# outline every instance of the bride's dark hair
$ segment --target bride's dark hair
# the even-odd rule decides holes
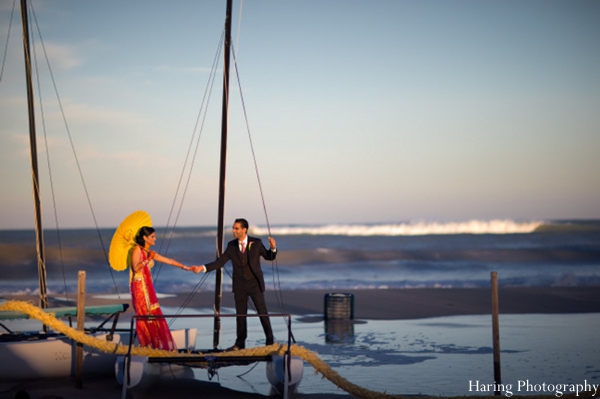
[[[143,247],[145,246],[144,236],[148,236],[155,232],[154,228],[147,226],[143,226],[145,227],[141,227],[136,235],[135,239],[135,243]]]

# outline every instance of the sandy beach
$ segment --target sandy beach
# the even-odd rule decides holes
[[[373,320],[392,320],[415,319],[444,316],[490,314],[492,300],[490,290],[479,288],[449,289],[426,289],[341,290],[288,290],[281,293],[285,309],[281,309],[275,291],[266,291],[265,296],[270,313],[287,313],[298,316],[315,315],[323,315],[325,294],[333,293],[345,293],[354,295],[354,311],[355,319]],[[509,314],[556,313],[600,313],[600,298],[597,287],[540,287],[512,288],[499,288],[499,313]],[[187,308],[212,308],[214,300],[214,292],[199,292],[192,295],[185,293],[164,296],[159,300],[162,306],[179,307],[191,296]],[[86,295],[86,305],[97,305],[128,302],[128,293],[124,293],[121,300],[100,295]],[[30,301],[36,305],[38,299],[35,295],[14,295],[0,297],[0,299]],[[233,294],[228,291],[223,292],[222,307],[234,308]],[[50,306],[60,306],[65,304],[64,299],[50,299]],[[71,295],[69,303],[75,304],[75,299]]]
[[[422,319],[445,316],[476,315],[491,315],[491,295],[488,289],[391,289],[387,290],[346,290],[342,293],[354,294],[354,312],[356,320],[401,320]],[[597,294],[597,287],[567,287],[541,288],[499,288],[500,314],[557,314],[600,313],[600,298]],[[121,389],[113,377],[103,377],[88,377],[83,379],[83,389],[76,388],[72,379],[0,383],[0,398],[29,398],[33,399],[66,398],[121,398]],[[264,395],[236,391],[222,386],[217,382],[190,380],[163,380],[151,390],[136,396],[146,398],[185,397],[260,398]],[[323,318],[324,296],[337,291],[321,290],[293,290],[280,293],[286,308],[281,310],[274,292],[267,292],[268,305],[271,313],[283,312],[314,319]],[[188,308],[212,308],[213,292],[201,292],[189,298],[187,293],[163,297],[160,302],[163,307],[178,307],[188,299]],[[127,302],[127,294],[124,300],[109,299],[104,296],[86,295],[86,305]],[[294,397],[315,399],[337,397],[351,397],[340,390],[338,394],[294,394]],[[233,293],[223,292],[223,307],[233,307]],[[27,300],[36,303],[36,296],[3,296],[4,300]],[[64,305],[64,300],[54,300],[51,306]],[[312,373],[310,366],[306,366],[305,373]],[[27,392],[28,396],[17,396],[20,392]]]

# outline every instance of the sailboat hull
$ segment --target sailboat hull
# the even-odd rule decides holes
[[[273,356],[271,361],[266,363],[266,372],[267,378],[273,389],[278,395],[285,395],[286,385],[289,394],[297,388],[301,381],[303,374],[303,358],[296,356],[290,356],[288,365],[286,365],[288,358],[287,356]]]
[[[127,364],[125,356],[119,356],[114,365],[114,370],[117,382],[119,385],[123,385],[124,380],[127,381],[127,389],[135,388],[140,389],[147,389],[156,383],[160,377],[161,371],[161,363],[148,363],[148,357],[142,356],[131,356]]]
[[[64,377],[75,375],[76,361],[76,343],[67,337],[59,335],[42,339],[4,342],[0,342],[0,356],[2,360],[0,364],[0,380],[4,381],[25,380]],[[117,356],[112,354],[105,353],[96,349],[85,346],[83,358],[83,374],[108,375],[114,372],[114,363]],[[112,343],[120,343],[120,335],[114,334]],[[97,334],[97,338],[104,339],[107,334]]]
[[[135,388],[139,390],[144,390],[152,386],[160,379],[161,375],[168,375],[174,378],[194,378],[193,371],[189,367],[172,364],[150,363],[147,356],[131,356],[127,370],[124,356],[118,356],[112,365],[118,384],[123,386],[123,380],[127,381],[126,389]],[[197,328],[184,329],[172,330],[171,332],[177,348],[181,350],[194,351],[196,346]],[[127,371],[127,378],[124,378],[126,371]]]

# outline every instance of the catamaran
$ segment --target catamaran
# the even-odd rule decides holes
[[[259,355],[247,354],[243,351],[225,352],[219,349],[221,324],[221,317],[233,317],[238,315],[221,315],[223,269],[217,269],[215,278],[213,348],[199,352],[167,357],[139,356],[128,355],[119,359],[116,369],[118,382],[123,384],[124,390],[137,387],[148,387],[164,370],[173,373],[172,365],[176,365],[181,373],[181,367],[197,367],[206,368],[210,375],[214,375],[220,367],[246,365],[261,361],[266,363],[266,372],[267,378],[275,392],[279,393],[286,397],[300,384],[303,372],[303,358],[289,354],[293,338],[291,331],[291,317],[287,314],[269,314],[270,317],[287,317],[288,332],[286,341],[287,349],[283,355],[267,353]],[[226,12],[224,28],[224,48],[222,114],[219,187],[217,231],[217,255],[222,254],[224,250],[225,210],[225,192],[228,127],[229,99],[229,76],[231,53],[231,38],[232,0],[227,0]]]
[[[216,276],[213,349],[195,352],[196,332],[194,328],[173,331],[173,336],[180,351],[176,356],[164,357],[142,356],[132,356],[130,351],[123,357],[116,354],[79,344],[64,334],[53,332],[45,325],[42,332],[15,332],[0,322],[5,331],[0,334],[0,354],[4,360],[0,366],[0,379],[14,380],[21,379],[33,379],[69,376],[75,374],[77,348],[83,348],[83,373],[107,373],[116,372],[117,380],[123,384],[124,390],[149,384],[167,368],[172,376],[175,368],[180,371],[177,375],[187,378],[191,367],[203,367],[214,373],[221,367],[252,364],[259,361],[266,362],[266,377],[276,391],[286,395],[299,385],[302,377],[303,361],[300,357],[290,355],[290,348],[293,338],[291,331],[291,317],[286,314],[270,314],[271,317],[287,317],[288,332],[287,337],[287,351],[282,355],[277,351],[259,356],[233,352],[225,354],[218,348],[222,317],[232,316],[221,314],[222,285],[223,271],[218,269]],[[48,298],[46,286],[46,271],[41,209],[40,186],[38,174],[35,113],[29,40],[28,0],[21,0],[21,8],[29,119],[29,130],[34,201],[34,209],[40,297],[39,308],[60,318],[82,316],[82,312],[89,316],[106,315],[107,319],[94,328],[89,328],[85,331],[116,346],[120,344],[132,348],[134,343],[133,327],[130,335],[116,333],[119,315],[127,310],[128,304],[87,307],[83,310],[77,307],[48,308]],[[231,51],[231,22],[232,0],[228,0],[225,21],[223,91],[219,201],[217,237],[217,253],[222,254],[224,245],[224,224],[225,178],[227,147],[230,55]],[[0,319],[7,322],[28,317],[25,311],[0,311]],[[113,321],[109,328],[104,327],[108,321]]]
[[[0,380],[9,381],[57,377],[67,377],[78,373],[89,374],[108,374],[112,372],[117,355],[108,353],[93,348],[80,346],[77,351],[77,343],[64,335],[51,330],[45,324],[42,331],[14,331],[10,327],[11,323],[30,317],[25,313],[18,310],[0,311],[0,359]],[[87,316],[106,316],[105,320],[94,328],[83,329],[96,337],[111,343],[121,343],[121,336],[115,332],[119,316],[129,307],[127,303],[114,305],[79,308],[74,306],[49,308],[48,295],[46,285],[46,264],[41,209],[40,187],[38,167],[35,112],[32,77],[31,54],[29,35],[28,5],[26,0],[21,0],[21,16],[29,122],[30,154],[32,176],[39,289],[39,307],[47,313],[52,314],[57,318],[69,318],[80,317],[83,325],[82,311]],[[113,324],[103,327],[111,319]],[[79,350],[79,362],[77,360]]]

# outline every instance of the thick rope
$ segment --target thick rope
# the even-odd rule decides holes
[[[58,319],[52,313],[48,313],[30,303],[22,301],[9,301],[1,305],[0,310],[11,311],[18,311],[28,315],[31,319],[36,319],[56,331],[80,343],[111,354],[126,355],[129,349],[128,345],[108,342],[72,328],[68,326]],[[368,399],[400,397],[368,390],[351,383],[342,377],[332,369],[314,353],[301,346],[294,344],[291,348],[291,354],[302,358],[314,367],[316,372],[321,374],[330,381],[353,396]],[[236,356],[249,356],[284,355],[287,349],[287,345],[276,344],[268,346],[243,349],[233,352]],[[135,356],[164,357],[182,356],[179,352],[162,350],[145,347],[133,346],[130,353]],[[230,356],[232,352],[220,352],[218,353],[210,353],[210,357]],[[189,353],[190,363],[194,363],[193,358],[206,356],[201,353]]]
[[[22,301],[10,301],[2,304],[0,310],[9,311],[18,311],[26,314],[31,318],[36,319],[55,330],[78,342],[111,354],[126,355],[129,349],[128,345],[115,344],[94,337],[81,331],[75,330],[56,318],[54,314],[48,313],[30,303]],[[364,399],[397,399],[401,398],[408,399],[408,396],[390,395],[383,392],[372,391],[353,384],[342,377],[319,358],[317,354],[301,346],[294,344],[291,348],[291,355],[300,357],[309,363],[315,370],[341,389],[353,396]],[[209,355],[213,357],[236,355],[243,356],[285,355],[288,345],[276,344],[268,346],[244,349],[233,352],[225,352],[205,354],[199,353],[188,353],[190,359],[188,363],[195,363],[199,366],[206,365],[204,361],[194,362],[193,358]],[[131,349],[131,354],[136,356],[165,357],[181,356],[180,352],[161,350],[136,346]],[[583,397],[593,397],[593,393],[589,390],[578,394],[564,394],[561,399],[579,399]],[[545,398],[554,399],[554,395],[527,395],[527,399]],[[461,399],[471,398],[475,399],[492,398],[492,396],[462,396]],[[414,399],[412,395],[410,399]]]

